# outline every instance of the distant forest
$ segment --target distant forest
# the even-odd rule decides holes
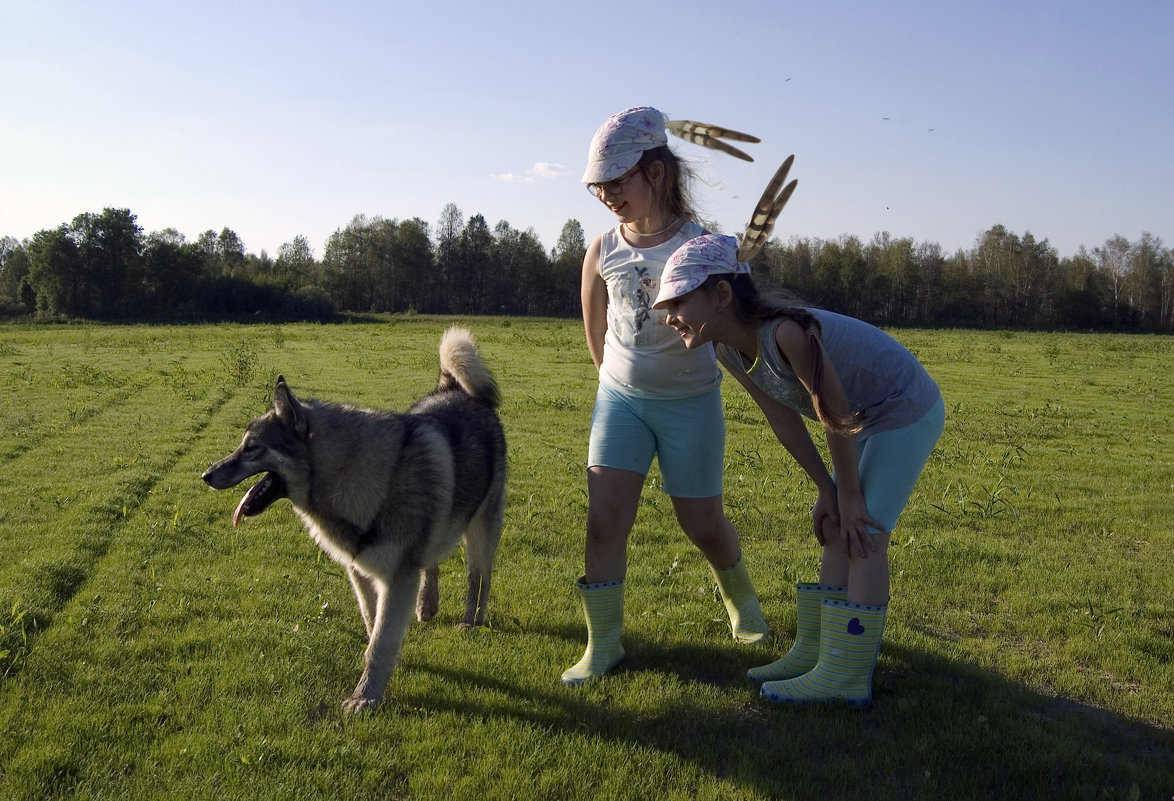
[[[249,253],[233,230],[207,231],[191,242],[173,228],[144,234],[130,210],[109,208],[36,233],[30,239],[0,238],[0,317],[37,320],[180,321],[217,320],[331,320],[341,312],[411,312],[444,314],[573,317],[579,315],[579,280],[586,243],[581,223],[569,219],[553,249],[546,251],[533,229],[519,230],[502,220],[491,228],[479,213],[466,218],[450,203],[434,226],[418,218],[398,220],[359,215],[329,237],[320,260],[302,235],[281,246],[276,255]],[[972,249],[945,254],[940,245],[878,233],[868,243],[848,234],[833,240],[799,237],[768,243],[751,265],[762,285],[792,292],[806,302],[882,325],[1174,332],[1174,253],[1149,233],[1134,242],[1116,235],[1101,245],[1062,259],[1048,242],[996,225],[978,237]]]

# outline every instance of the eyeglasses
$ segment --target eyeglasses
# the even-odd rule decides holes
[[[643,172],[642,168],[639,164],[625,175],[617,179],[600,183],[589,183],[585,185],[589,192],[598,199],[601,199],[604,192],[611,194],[615,194],[624,191],[626,184],[630,181],[638,174]]]

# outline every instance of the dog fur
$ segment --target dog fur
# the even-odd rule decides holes
[[[443,334],[439,350],[440,376],[437,389],[401,414],[313,400],[298,401],[280,375],[274,388],[272,409],[249,423],[238,449],[203,472],[202,479],[215,489],[229,489],[255,474],[266,473],[243,497],[232,518],[235,527],[242,516],[258,515],[280,498],[288,498],[318,546],[347,569],[369,637],[362,677],[343,707],[356,712],[379,704],[398,658],[416,597],[416,617],[428,621],[439,608],[438,566],[464,538],[468,584],[463,626],[482,625],[490,591],[491,575],[502,526],[505,500],[506,450],[504,433],[496,411],[500,401],[497,385],[478,354],[471,333],[455,326]]]

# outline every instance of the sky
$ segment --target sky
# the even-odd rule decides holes
[[[756,160],[751,164],[680,141],[673,146],[701,172],[694,192],[704,217],[727,233],[740,232],[774,169],[791,153],[799,186],[774,231],[778,239],[898,236],[940,245],[948,256],[997,224],[1050,243],[1063,258],[1119,235],[1135,242],[1145,231],[1174,246],[1174,1],[1032,0],[841,2],[643,0],[636,2],[381,0],[377,2],[86,0],[0,0],[0,235],[21,239],[108,207],[130,209],[145,233],[173,227],[192,241],[207,230],[233,229],[250,253],[276,255],[282,245],[302,235],[320,259],[328,238],[358,215],[437,222],[445,205],[535,233],[550,250],[566,222],[578,219],[590,240],[615,220],[579,183],[592,134],[607,116],[630,106],[651,105],[671,115],[754,133],[762,143],[743,146]]]

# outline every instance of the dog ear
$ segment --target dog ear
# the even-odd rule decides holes
[[[299,433],[303,433],[305,428],[305,416],[303,408],[287,385],[283,376],[279,375],[276,380],[273,396],[274,411],[279,420],[295,428]]]

